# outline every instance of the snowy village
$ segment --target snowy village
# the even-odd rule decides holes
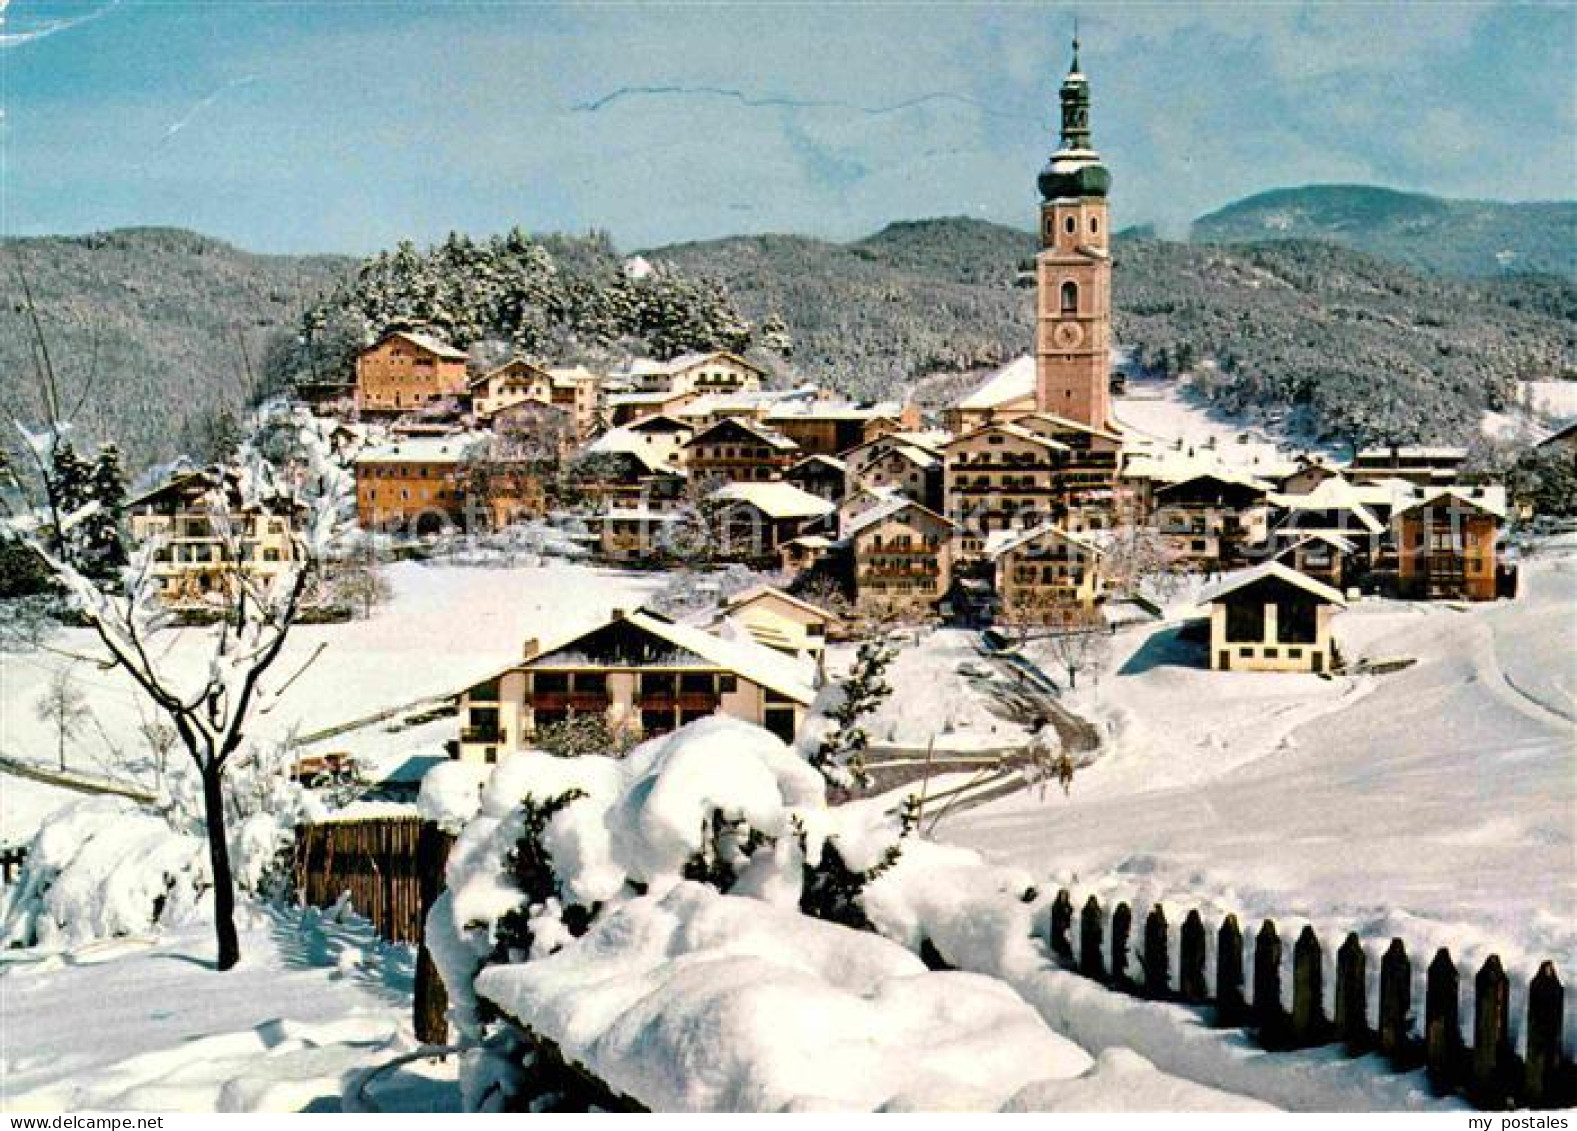
[[[1377,369],[1364,387],[1248,410],[1217,393],[1277,364],[1195,338],[1155,348],[1126,302],[1159,276],[1123,223],[1125,183],[1103,156],[1140,141],[1103,128],[1104,97],[1124,87],[1122,58],[1059,31],[1057,54],[1038,60],[1044,163],[1019,172],[1027,254],[979,263],[1028,322],[1016,346],[938,379],[863,385],[820,365],[803,316],[740,314],[765,250],[723,281],[656,253],[622,254],[581,275],[586,246],[521,233],[381,251],[314,295],[270,353],[243,364],[284,374],[190,441],[183,391],[81,424],[105,386],[69,342],[35,252],[5,267],[19,362],[8,365],[0,565],[0,1111],[37,1112],[1446,1112],[1538,1115],[1577,1102],[1568,984],[1577,968],[1577,405],[1569,280],[1557,316],[1529,289],[1500,355],[1530,358],[1470,426]],[[1269,261],[1217,260],[1243,293],[1291,288]],[[880,301],[920,323],[943,316],[936,295],[888,285]],[[1445,327],[1457,303],[1440,284],[1422,300]],[[1188,318],[1183,293],[1143,317]]]

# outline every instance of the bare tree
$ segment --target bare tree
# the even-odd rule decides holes
[[[1104,662],[1109,650],[1110,631],[1104,624],[1098,611],[1069,611],[1061,620],[1058,627],[1047,639],[1050,654],[1067,676],[1069,689],[1076,689],[1079,672],[1097,668]]]
[[[55,670],[45,690],[35,704],[36,717],[41,721],[51,724],[56,732],[59,768],[66,771],[66,738],[89,714],[84,696],[77,687],[70,666],[68,665]]]
[[[291,686],[317,653],[282,680],[273,671],[300,612],[310,579],[344,532],[351,491],[349,474],[333,459],[328,424],[302,411],[293,415],[298,443],[290,458],[275,466],[248,442],[238,454],[238,464],[204,497],[201,516],[220,545],[224,568],[213,596],[217,622],[204,628],[184,630],[185,642],[206,649],[206,663],[178,665],[161,637],[175,626],[151,569],[164,540],[158,537],[138,549],[123,572],[119,590],[101,588],[29,530],[23,530],[35,552],[50,566],[109,655],[109,663],[125,672],[159,715],[168,722],[198,772],[212,873],[218,970],[230,969],[239,961],[239,942],[234,920],[235,888],[226,832],[226,772],[243,744],[248,724]],[[258,513],[290,515],[290,560],[267,571],[254,568],[249,555],[250,519]]]

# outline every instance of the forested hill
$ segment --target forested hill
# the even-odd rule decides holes
[[[1518,378],[1558,376],[1571,370],[1577,287],[1557,278],[1454,280],[1425,275],[1338,246],[1293,240],[1241,246],[1213,246],[1124,237],[1114,247],[1114,296],[1117,337],[1147,367],[1175,373],[1214,359],[1221,368],[1203,374],[1202,383],[1226,408],[1272,410],[1302,407],[1315,430],[1359,440],[1465,439],[1476,431],[1483,410],[1503,406]],[[992,364],[1027,350],[1032,339],[1033,292],[1023,271],[1037,248],[1032,233],[971,220],[951,219],[894,225],[850,245],[793,237],[744,237],[672,246],[645,255],[720,279],[748,319],[779,312],[795,336],[794,363],[860,395],[880,395],[921,376]]]
[[[1577,204],[1569,202],[1524,203],[1454,200],[1363,185],[1317,185],[1269,191],[1243,199],[1195,221],[1191,234],[1194,241],[1239,243],[1283,239],[1313,240],[1344,245],[1415,269],[1462,277],[1517,273],[1550,273],[1577,280]]]
[[[225,414],[239,411],[251,393],[273,337],[296,322],[313,298],[351,274],[356,261],[344,256],[260,256],[185,230],[143,227],[86,236],[7,239],[0,244],[0,412],[8,447],[16,432],[10,421],[39,422],[35,343],[18,275],[28,280],[67,411],[80,402],[75,420],[90,439],[113,435],[122,443],[133,466],[207,446]]]
[[[69,403],[85,389],[79,419],[88,440],[114,433],[134,466],[205,448],[225,412],[239,412],[258,386],[302,370],[343,366],[357,326],[383,318],[430,319],[469,344],[495,335],[553,355],[613,347],[678,349],[703,338],[780,345],[779,319],[793,344],[784,376],[821,381],[861,398],[894,395],[920,383],[964,386],[971,374],[1026,351],[1032,342],[1031,233],[971,219],[896,223],[865,239],[843,244],[796,236],[743,237],[671,246],[641,253],[661,269],[635,286],[607,237],[505,237],[473,243],[460,237],[424,253],[407,247],[359,265],[347,258],[258,256],[191,233],[161,229],[5,241],[0,318],[0,412],[25,420],[37,417],[32,340],[13,264],[26,270]],[[1247,245],[1182,244],[1129,235],[1115,245],[1116,333],[1140,362],[1163,371],[1193,369],[1227,407],[1272,410],[1303,405],[1316,427],[1357,440],[1466,438],[1484,410],[1502,405],[1517,378],[1558,376],[1571,371],[1577,286],[1552,276],[1453,281],[1330,244],[1283,240]],[[305,358],[294,343],[308,309],[322,348]]]

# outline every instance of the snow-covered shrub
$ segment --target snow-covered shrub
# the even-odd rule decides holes
[[[868,926],[857,907],[861,888],[896,860],[897,827],[876,806],[828,810],[824,777],[769,731],[727,717],[711,717],[639,745],[620,759],[586,755],[566,759],[535,750],[512,756],[496,767],[476,803],[475,779],[451,768],[423,792],[423,811],[455,814],[477,805],[449,857],[448,888],[428,916],[427,941],[450,993],[452,1021],[466,1039],[485,1044],[497,1037],[472,988],[483,968],[542,960],[579,940],[607,914],[642,895],[654,897],[696,879],[715,890],[846,924]],[[478,1053],[477,1065],[493,1064]]]
[[[160,923],[178,923],[190,918],[209,882],[205,844],[200,837],[174,832],[165,821],[125,798],[97,797],[77,801],[56,812],[32,841],[19,880],[0,894],[0,918],[6,947],[41,945],[55,947],[75,945],[96,938],[146,933]]]

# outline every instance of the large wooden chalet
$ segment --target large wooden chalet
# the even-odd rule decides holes
[[[465,690],[460,697],[459,759],[489,763],[530,747],[542,729],[580,715],[599,715],[611,733],[630,739],[654,737],[715,713],[763,726],[786,741],[792,741],[815,695],[814,678],[807,664],[748,640],[727,639],[647,610],[615,611],[603,624],[543,649],[528,641],[521,662]]]

